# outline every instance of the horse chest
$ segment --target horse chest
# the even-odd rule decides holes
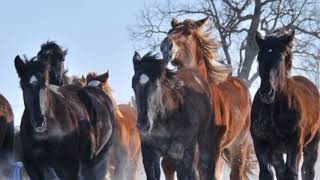
[[[271,139],[273,143],[277,143],[282,144],[286,142],[296,130],[299,123],[299,114],[294,109],[290,109],[280,104],[274,105],[266,105],[258,107],[253,107],[253,111],[251,128],[252,137],[270,141]]]
[[[177,127],[175,123],[172,124],[173,121],[174,123],[174,119],[170,119],[167,123],[156,123],[148,136],[142,136],[142,140],[143,144],[148,144],[146,145],[151,146],[155,149],[157,149],[158,153],[164,155],[168,156],[174,159],[181,159],[187,146],[192,144],[192,131],[184,131],[185,128]]]

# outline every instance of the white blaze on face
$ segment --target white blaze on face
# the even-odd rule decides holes
[[[88,85],[89,86],[98,87],[101,83],[102,82],[95,80],[93,80],[89,82]]]
[[[140,76],[139,83],[142,85],[146,84],[149,80],[149,77],[147,75],[143,74]]]
[[[155,118],[157,117],[160,112],[161,116],[164,112],[164,107],[162,103],[162,93],[160,84],[159,80],[157,83],[158,85],[156,89],[149,95],[148,100],[148,112],[147,114],[150,125],[150,131],[152,130]]]
[[[30,84],[37,84],[38,80],[35,75],[32,75],[29,81]]]
[[[47,90],[45,89],[40,89],[39,95],[39,99],[40,107],[41,115],[45,116],[45,112],[47,100],[48,99],[47,96]]]

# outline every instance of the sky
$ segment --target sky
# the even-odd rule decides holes
[[[92,72],[102,73],[109,70],[109,82],[114,91],[112,91],[118,103],[127,103],[133,93],[131,89],[131,78],[133,74],[133,70],[131,62],[134,51],[132,43],[129,39],[128,26],[133,25],[136,21],[136,16],[141,8],[145,5],[144,0],[124,1],[90,0],[49,0],[45,1],[41,0],[0,0],[0,7],[0,93],[5,96],[12,106],[14,112],[16,125],[19,124],[24,107],[23,102],[22,92],[19,86],[19,80],[14,67],[14,59],[16,55],[26,55],[33,58],[40,49],[40,45],[48,40],[55,41],[64,48],[69,50],[66,57],[65,66],[69,71],[69,75],[80,75]]]

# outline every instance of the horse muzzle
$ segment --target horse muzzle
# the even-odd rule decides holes
[[[274,101],[275,95],[275,91],[273,89],[263,90],[259,89],[258,91],[259,95],[261,101],[266,104],[270,104]]]
[[[146,120],[142,121],[144,120],[138,120],[137,127],[138,128],[141,135],[147,135],[150,131],[150,123]]]
[[[175,52],[177,52],[174,44],[169,38],[166,38],[161,44],[160,49],[164,59],[166,60],[173,61],[175,58],[177,53]]]
[[[47,120],[45,116],[42,116],[41,118],[42,122],[41,123],[37,123],[34,125],[33,123],[33,128],[36,133],[43,133],[47,131]]]

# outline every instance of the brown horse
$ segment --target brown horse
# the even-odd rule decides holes
[[[281,28],[263,38],[257,31],[256,40],[260,50],[258,56],[259,75],[261,79],[261,84],[254,98],[251,115],[252,119],[251,132],[254,142],[255,149],[260,168],[260,172],[259,176],[260,180],[273,180],[273,174],[270,164],[274,167],[276,174],[278,180],[298,180],[298,170],[302,153],[304,159],[301,171],[302,180],[313,180],[315,175],[315,165],[318,154],[318,145],[320,136],[319,132],[320,118],[320,95],[315,85],[309,80],[301,76],[294,76],[290,77],[290,72],[292,65],[292,44],[294,36],[294,31],[290,28]],[[284,152],[287,154],[286,163],[283,157]]]
[[[11,160],[12,160],[14,139],[14,119],[12,110],[10,105],[6,99],[5,98],[5,97],[0,94],[0,176],[1,178],[1,174],[5,173],[7,165],[9,167]]]
[[[139,132],[136,126],[136,112],[134,108],[126,104],[117,105],[113,97],[110,86],[108,82],[109,74],[108,72],[99,75],[92,73],[88,74],[86,80],[87,86],[95,86],[100,88],[111,98],[113,103],[116,108],[114,112],[115,118],[116,135],[115,146],[113,146],[111,157],[111,165],[114,170],[110,170],[111,179],[118,180],[132,180],[136,179],[137,169],[140,157],[140,137]]]
[[[202,30],[208,19],[206,18],[198,21],[188,19],[182,22],[178,22],[175,18],[171,21],[172,28],[168,33],[166,37],[161,44],[161,51],[164,58],[170,60],[172,64],[178,67],[178,72],[181,67],[186,67],[194,69],[198,71],[202,78],[208,81],[211,94],[211,99],[214,121],[217,126],[215,130],[215,143],[216,152],[214,160],[215,179],[220,179],[222,152],[226,156],[231,167],[231,179],[241,180],[246,179],[251,165],[249,149],[250,140],[249,136],[251,101],[249,90],[243,82],[237,78],[229,77],[231,69],[221,64],[216,61],[216,51],[218,47],[217,43],[212,39],[210,39],[209,34]],[[169,163],[163,163],[165,170]],[[168,172],[168,177],[170,176]]]

